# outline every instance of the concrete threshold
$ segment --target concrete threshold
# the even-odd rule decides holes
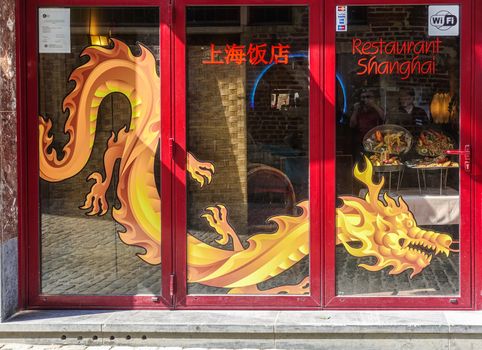
[[[482,311],[147,311],[109,311],[44,310],[21,312],[0,324],[0,343],[27,343],[31,344],[137,346],[225,349],[346,349],[482,349]]]

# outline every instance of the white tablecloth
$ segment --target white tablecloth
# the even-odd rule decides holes
[[[445,188],[440,196],[439,189],[425,189],[420,195],[418,187],[412,189],[401,189],[397,192],[392,191],[391,197],[396,198],[400,195],[405,200],[414,216],[418,225],[444,225],[459,224],[460,220],[460,215],[459,196],[458,191],[452,188]],[[360,191],[360,196],[364,197],[367,191],[365,188]]]

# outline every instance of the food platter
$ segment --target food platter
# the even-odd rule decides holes
[[[392,155],[398,155],[406,153],[410,150],[412,143],[412,136],[409,131],[404,128],[397,125],[385,124],[386,125],[377,126],[366,133],[363,139],[363,146],[366,151],[372,153],[384,153]]]
[[[404,165],[401,161],[397,156],[389,156],[386,154],[381,154],[375,153],[369,157],[370,161],[372,162],[373,166],[375,172],[395,172],[403,170]]]
[[[416,169],[429,170],[437,170],[442,169],[457,168],[459,167],[459,163],[452,161],[445,157],[441,156],[436,158],[430,158],[409,160],[405,162],[405,165],[410,168]]]
[[[420,155],[428,157],[436,157],[444,155],[446,150],[454,149],[455,145],[453,139],[441,132],[433,129],[428,129],[421,132],[417,140],[415,148],[416,152]]]

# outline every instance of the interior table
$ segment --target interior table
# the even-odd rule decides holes
[[[459,169],[459,167],[423,167],[411,165],[407,164],[407,168],[414,169],[417,171],[417,176],[419,191],[420,194],[422,194],[422,185],[421,178],[423,182],[423,188],[425,192],[427,190],[426,171],[440,171],[439,191],[439,195],[442,195],[443,189],[447,188],[447,183],[448,173],[449,169]]]
[[[450,225],[459,224],[460,213],[459,196],[459,192],[451,187],[445,187],[440,194],[439,189],[429,188],[420,195],[418,188],[413,188],[401,189],[395,193],[388,193],[392,198],[396,199],[401,196],[416,219],[418,225]],[[359,194],[362,199],[368,190],[362,189]],[[379,199],[383,201],[383,193],[380,193]]]
[[[381,177],[385,175],[386,174],[388,174],[388,191],[391,192],[392,186],[392,172],[396,178],[396,190],[398,191],[400,187],[403,176],[404,168],[405,167],[402,163],[398,165],[389,165],[375,166],[373,167],[374,171],[378,176],[378,180],[380,181]]]

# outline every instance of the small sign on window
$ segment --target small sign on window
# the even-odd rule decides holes
[[[347,18],[347,6],[336,6],[336,31],[339,32],[343,32],[347,31],[347,27],[348,23]]]
[[[443,6],[445,5],[438,5],[436,6],[429,6],[428,15],[428,20],[429,36],[459,36],[459,6],[457,5]]]
[[[71,53],[70,30],[70,9],[60,8],[40,8],[38,13],[39,15],[39,29],[38,33],[39,37],[39,53]]]

